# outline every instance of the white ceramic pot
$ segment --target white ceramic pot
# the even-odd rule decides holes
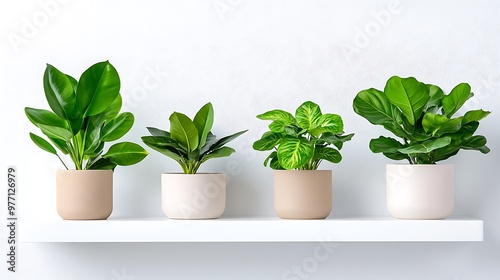
[[[57,211],[60,217],[66,220],[105,220],[111,215],[113,207],[113,172],[110,170],[58,170],[56,173],[56,195]]]
[[[225,174],[216,173],[212,174],[202,174],[162,174],[162,208],[166,216],[172,219],[215,219],[220,217],[224,213],[226,202],[226,178]]]
[[[447,164],[441,165],[396,165],[390,164],[386,166],[387,198],[387,207],[393,217],[403,219],[443,219],[447,217],[452,213],[454,206],[454,165]]]
[[[274,206],[276,214],[281,218],[286,219],[324,219],[330,214],[332,207],[332,170],[274,170]]]

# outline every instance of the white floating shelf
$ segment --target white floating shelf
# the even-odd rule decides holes
[[[27,242],[314,242],[318,241],[335,242],[452,242],[483,241],[483,221],[464,217],[453,217],[443,220],[400,220],[389,217],[334,217],[324,220],[283,220],[276,217],[224,217],[214,220],[171,220],[166,218],[142,219],[113,218],[103,221],[66,221],[62,220],[28,221],[20,220],[20,242]]]

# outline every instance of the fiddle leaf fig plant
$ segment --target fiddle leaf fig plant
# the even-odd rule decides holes
[[[198,111],[193,120],[181,113],[177,112],[172,113],[169,118],[170,124],[170,132],[152,127],[147,128],[151,135],[142,137],[143,142],[149,147],[174,160],[179,164],[185,174],[195,174],[203,163],[210,159],[226,157],[230,156],[236,150],[225,145],[247,131],[248,130],[241,131],[225,137],[218,139],[211,131],[214,121],[214,111],[211,103],[207,103]]]
[[[466,83],[461,83],[454,87],[449,94],[445,94],[442,89],[435,85],[425,84],[412,77],[404,78],[393,76],[387,82],[383,91],[372,88],[364,90],[358,93],[353,102],[353,110],[374,125],[381,125],[399,139],[381,136],[371,140],[369,147],[373,153],[382,153],[387,157],[394,160],[407,160],[411,164],[434,164],[455,155],[462,149],[479,151],[485,155],[491,150],[486,146],[487,140],[483,135],[474,135],[479,126],[479,121],[489,115],[490,111],[472,110],[461,116],[455,116],[469,98],[473,97],[470,85]]]
[[[68,167],[57,152],[56,148],[65,155],[69,155],[77,170],[113,169],[118,165],[126,166],[136,164],[145,158],[148,153],[140,145],[129,142],[118,143],[113,145],[104,153],[105,143],[118,140],[130,130],[134,122],[134,114],[127,112],[119,114],[122,104],[119,76],[116,69],[107,61],[94,64],[83,73],[78,81],[74,78],[61,72],[53,66],[48,64],[45,70],[43,81],[45,96],[51,110],[39,109],[26,107],[25,112],[29,120],[45,135],[46,139],[30,132],[30,137],[35,144],[46,152],[56,155],[68,170]]]
[[[346,141],[351,140],[354,134],[344,135],[344,127],[342,117],[336,114],[322,114],[320,107],[311,101],[307,101],[298,107],[294,115],[288,112],[278,109],[272,110],[264,113],[257,116],[258,119],[271,121],[269,127],[270,131],[264,133],[260,139],[254,142],[253,149],[260,151],[271,151],[270,155],[264,160],[264,167],[269,165],[272,169],[279,170],[290,170],[294,169],[303,170],[315,170],[319,167],[320,163],[324,160],[334,163],[339,163],[342,158],[340,151]]]

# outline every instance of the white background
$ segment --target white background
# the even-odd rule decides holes
[[[334,203],[331,217],[350,215],[388,215],[385,205],[385,164],[391,161],[368,150],[368,140],[386,132],[371,125],[352,111],[352,100],[358,91],[371,87],[382,88],[391,75],[413,76],[424,82],[439,85],[447,92],[460,82],[469,82],[476,94],[468,109],[481,108],[494,112],[482,122],[478,132],[487,136],[492,153],[486,155],[466,150],[446,162],[456,164],[456,207],[453,215],[468,215],[485,221],[485,241],[476,243],[333,243],[330,255],[307,273],[293,278],[286,272],[308,263],[318,245],[314,243],[294,244],[20,244],[18,274],[6,273],[5,257],[1,257],[0,279],[144,280],[149,279],[400,279],[473,280],[500,279],[500,187],[498,182],[500,143],[498,130],[500,81],[500,5],[498,1],[252,1],[248,0],[170,1],[28,1],[2,0],[0,6],[0,72],[2,167],[17,166],[19,174],[19,214],[23,219],[56,218],[54,172],[61,167],[57,159],[37,148],[29,139],[28,132],[36,130],[24,115],[23,107],[48,108],[43,93],[42,78],[46,62],[76,77],[96,61],[109,60],[120,74],[125,107],[136,115],[136,123],[125,140],[140,142],[140,136],[147,134],[146,125],[168,129],[168,117],[175,109],[193,116],[197,109],[210,100],[214,105],[216,117],[213,133],[223,136],[245,128],[251,131],[230,144],[238,151],[228,159],[213,160],[202,167],[202,171],[224,171],[230,175],[226,215],[274,215],[272,203],[272,170],[261,165],[266,154],[251,150],[251,143],[259,138],[267,124],[254,118],[257,114],[276,108],[292,111],[306,99],[319,103],[324,113],[331,112],[343,115],[346,132],[355,132],[357,136],[342,149],[344,160],[338,165],[323,163],[322,168],[334,171]],[[114,216],[163,217],[160,202],[160,173],[181,170],[172,160],[153,152],[142,163],[131,167],[119,167],[115,173]],[[7,230],[0,227],[1,255],[5,256]],[[0,199],[0,206],[5,210],[5,199]]]

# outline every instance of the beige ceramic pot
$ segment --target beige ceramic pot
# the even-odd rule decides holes
[[[113,172],[110,170],[58,170],[56,174],[56,179],[57,211],[60,217],[66,220],[106,220],[111,214],[113,206]]]
[[[332,207],[332,170],[274,170],[274,206],[276,214],[281,218],[286,219],[324,219],[330,214]]]
[[[386,166],[387,194],[387,204],[389,212],[396,218],[405,219],[443,219],[447,217],[452,213],[454,206],[454,166],[449,164],[441,165],[394,165],[390,164]]]
[[[216,173],[212,174],[200,174],[162,174],[162,208],[166,216],[172,219],[215,219],[220,217],[224,213],[226,202],[226,178],[225,174],[220,174]]]

